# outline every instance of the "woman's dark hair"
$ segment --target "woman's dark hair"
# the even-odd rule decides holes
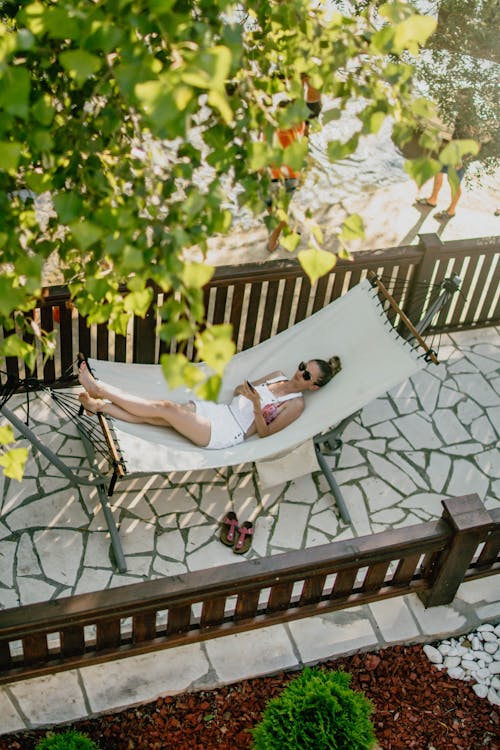
[[[341,361],[338,356],[333,356],[327,361],[320,359],[312,359],[318,366],[321,372],[320,378],[315,381],[317,386],[321,387],[327,384],[342,368]]]

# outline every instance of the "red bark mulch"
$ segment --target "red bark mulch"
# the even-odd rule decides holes
[[[351,687],[364,692],[374,705],[373,721],[381,750],[499,750],[499,709],[474,694],[471,684],[449,678],[445,671],[438,671],[428,660],[420,646],[395,646],[377,652],[355,655],[322,664],[325,669],[343,669],[352,675]],[[258,723],[267,701],[278,694],[297,672],[285,672],[273,676],[246,680],[226,687],[162,698],[139,707],[76,722],[56,729],[60,732],[72,727],[86,733],[104,750],[232,750],[252,747],[250,729]],[[0,750],[33,750],[38,740],[46,734],[46,729],[0,736]]]

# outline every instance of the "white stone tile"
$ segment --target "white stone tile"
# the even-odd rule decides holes
[[[186,490],[183,486],[169,489],[167,488],[163,489],[161,495],[161,503],[156,501],[155,507],[158,514],[173,513],[184,513],[197,509],[197,504],[195,500]]]
[[[209,665],[199,643],[175,648],[162,650],[151,653],[83,668],[80,672],[92,712],[102,712],[153,700],[162,695],[173,694],[186,690],[195,681],[207,673]]]
[[[491,603],[498,603],[500,598],[499,594],[498,579],[497,575],[491,575],[476,580],[461,584],[456,595],[456,599],[460,600],[466,604],[474,607]]]
[[[473,420],[479,417],[483,413],[481,408],[473,401],[469,399],[466,399],[460,403],[457,408],[457,414],[458,418],[462,424],[470,425]]]
[[[466,441],[470,439],[470,435],[461,424],[451,409],[437,409],[433,414],[434,427],[439,433],[444,443],[448,445],[452,443],[458,443]]]
[[[267,555],[267,550],[270,537],[274,526],[275,520],[272,516],[261,516],[258,520],[254,537],[252,543],[252,547],[259,556],[264,557]]]
[[[107,588],[112,574],[110,570],[103,570],[96,568],[86,568],[83,571],[78,580],[74,589],[73,594],[78,594],[102,591]]]
[[[473,438],[484,445],[487,445],[495,442],[498,438],[493,426],[488,417],[482,416],[473,421],[470,426],[470,431]]]
[[[393,464],[394,464],[400,468],[406,476],[408,476],[417,487],[428,489],[429,485],[427,478],[426,472],[423,472],[411,465],[409,461],[398,453],[391,451],[387,453],[386,458]],[[412,457],[408,456],[408,460]]]
[[[26,725],[8,696],[5,688],[0,686],[0,735],[12,732],[20,731],[26,729]]]
[[[125,518],[120,524],[119,531],[123,549],[124,555],[152,552],[154,548],[155,532],[155,525],[138,519]]]
[[[47,601],[51,599],[55,591],[55,587],[42,580],[34,578],[21,576],[17,580],[17,584],[19,591],[20,603],[22,606],[42,601]]]
[[[84,555],[84,565],[93,568],[111,569],[112,565],[110,556],[111,542],[109,532],[100,531],[94,531],[86,535],[86,545]]]
[[[303,663],[307,664],[341,655],[346,655],[364,648],[377,645],[378,641],[369,619],[367,609],[356,607],[340,612],[336,612],[314,617],[306,618],[289,623],[289,628]]]
[[[301,547],[303,541],[305,529],[310,511],[309,507],[295,503],[280,502],[278,517],[271,541],[271,545],[288,549],[297,549]]]
[[[468,352],[466,356],[467,358],[472,364],[477,371],[485,375],[497,372],[499,367],[498,359],[491,356],[484,356],[480,353],[479,349],[475,347],[473,352]]]
[[[372,453],[368,453],[367,457],[374,470],[374,472],[380,479],[397,488],[404,494],[408,494],[412,492],[416,489],[415,483],[409,478],[407,474],[398,467],[392,462]]]
[[[360,465],[365,463],[362,455],[360,451],[356,448],[348,444],[344,443],[342,447],[341,454],[338,462],[338,466],[343,469]]]
[[[403,496],[391,487],[384,481],[376,477],[370,477],[360,480],[359,484],[365,494],[371,512],[394,506],[400,502]],[[349,504],[349,509],[353,506]]]
[[[20,506],[26,499],[38,495],[38,486],[35,478],[31,478],[33,474],[38,475],[38,466],[31,464],[32,474],[28,474],[27,468],[25,468],[25,473],[22,482],[11,480],[4,494],[3,502],[1,507],[2,519],[12,528],[7,516],[16,508]]]
[[[383,524],[384,527],[386,527],[399,522],[405,518],[405,513],[401,510],[397,508],[391,508],[376,512],[371,514],[372,521],[379,524]]]
[[[284,495],[284,499],[288,502],[314,503],[317,498],[317,488],[314,482],[311,474],[307,474],[293,480],[287,488]]]
[[[484,377],[480,373],[475,373],[470,375],[466,374],[454,376],[461,391],[476,402],[483,407],[498,406],[499,398],[495,392]]]
[[[309,526],[320,530],[330,537],[335,537],[338,530],[338,520],[333,510],[326,510],[310,517]]]
[[[371,530],[370,526],[370,522],[364,498],[360,488],[356,486],[349,485],[342,488],[344,499],[351,518],[351,525],[357,535],[361,535],[369,534]],[[353,535],[351,531],[348,538],[352,538]]]
[[[0,540],[4,539],[8,536],[10,536],[11,532],[7,527],[6,525],[1,522],[0,523]]]
[[[33,540],[41,565],[46,577],[52,580],[57,581],[71,587],[75,584],[77,573],[82,561],[83,545],[82,535],[76,531],[61,529],[47,529],[33,533]]]
[[[184,559],[185,555],[185,543],[182,534],[178,529],[174,529],[174,530],[158,533],[156,544],[156,549],[159,554],[169,558],[180,561]]]
[[[456,459],[453,463],[450,480],[448,484],[447,491],[451,496],[460,496],[473,493],[477,493],[482,499],[487,491],[489,483],[488,478],[470,461],[460,459]]]
[[[399,451],[403,453],[408,453],[411,451],[412,447],[406,439],[402,438],[398,438],[390,441],[388,445],[388,448],[393,451]]]
[[[207,521],[206,516],[202,513],[197,511],[193,511],[181,515],[179,518],[179,527],[183,529],[192,527],[196,525],[205,525]]]
[[[440,448],[442,444],[440,440],[434,431],[432,425],[419,414],[413,414],[397,418],[394,421],[397,427],[414,449],[418,450],[423,449],[431,450]]]
[[[493,448],[483,452],[475,457],[474,460],[479,467],[484,473],[493,478],[500,478],[500,450],[497,448]]]
[[[478,453],[483,453],[484,447],[479,443],[470,441],[467,443],[463,443],[447,446],[442,447],[442,452],[447,454],[451,456],[473,456]]]
[[[436,606],[425,609],[423,604],[415,593],[405,598],[416,620],[421,631],[425,635],[432,635],[434,639],[439,639],[455,633],[461,632],[467,621],[465,615],[455,609],[453,604],[445,606]]]
[[[158,556],[156,556],[153,561],[151,571],[158,576],[174,576],[181,575],[187,572],[187,568],[185,564],[180,562],[175,562],[164,560]]]
[[[243,678],[272,673],[295,666],[297,662],[287,631],[283,625],[275,625],[206,641],[206,651],[212,667],[215,671],[220,682],[227,683],[233,682]]]
[[[386,441],[382,439],[367,439],[369,440],[357,441],[357,448],[364,450],[369,451],[376,453],[383,454],[386,452]]]
[[[450,474],[450,470],[452,464],[451,460],[448,456],[438,452],[431,452],[429,459],[429,464],[427,472],[431,489],[437,492],[442,491]]]
[[[248,488],[238,487],[233,493],[233,504],[234,510],[240,522],[251,520],[253,523],[258,515],[258,509],[259,503],[253,486]]]
[[[16,554],[16,548],[17,546],[15,542],[3,541],[5,542],[0,542],[0,583],[1,583],[8,587],[12,587],[14,582],[14,562]]]
[[[400,507],[409,509],[414,511],[423,510],[431,517],[436,518],[441,516],[443,508],[441,502],[443,495],[436,493],[416,493],[411,496],[402,500],[400,504]]]
[[[403,597],[396,597],[391,599],[374,602],[368,605],[375,619],[384,640],[387,644],[395,644],[418,639],[420,632],[411,612],[408,607],[407,603]]]
[[[332,540],[323,533],[316,529],[311,528],[307,530],[306,541],[306,548],[327,544]]]
[[[215,519],[221,518],[231,507],[231,498],[227,487],[223,487],[215,485],[203,488],[202,496],[199,502],[199,509],[208,516]]]
[[[379,398],[372,401],[363,408],[361,414],[362,426],[369,427],[378,423],[388,421],[392,419],[397,415],[388,399],[384,398]]]
[[[345,428],[342,433],[342,439],[346,442],[355,442],[355,441],[367,438],[370,436],[370,432],[362,426],[356,419],[351,421]]]
[[[218,527],[213,524],[212,525],[200,526],[195,527],[189,530],[187,535],[186,554],[189,555],[199,548],[205,545],[208,541],[213,539],[218,533]]]
[[[271,487],[261,488],[260,492],[261,498],[261,505],[264,510],[268,512],[280,501],[283,495],[286,484],[284,483]]]
[[[11,529],[16,530],[41,527],[46,528],[76,528],[88,525],[89,519],[82,507],[77,490],[73,489],[71,491],[52,495],[47,495],[22,506],[7,515],[5,519]]]
[[[9,689],[14,697],[18,702],[23,714],[27,717],[32,727],[72,721],[85,716],[87,712],[83,694],[77,678],[76,670],[71,670],[47,676],[34,678],[11,684]]]
[[[464,398],[464,394],[452,388],[448,388],[443,385],[439,394],[438,404],[437,404],[440,409],[449,409],[453,406],[458,403],[458,409],[465,403]]]
[[[436,407],[441,387],[440,381],[432,374],[426,370],[422,370],[415,375],[412,379],[412,382],[417,392],[418,398],[425,412],[431,414]]]
[[[151,567],[151,555],[144,556],[140,555],[128,555],[126,558],[127,572],[129,575],[136,576],[147,579],[149,575]]]
[[[368,473],[368,467],[365,462],[364,466],[359,466],[348,469],[335,469],[333,472],[335,479],[340,486],[351,483],[360,478],[365,477]],[[320,487],[322,491],[330,492],[329,486],[323,474],[320,477]]]
[[[417,465],[422,469],[426,469],[427,464],[427,460],[425,452],[421,451],[407,451],[407,458]]]
[[[231,563],[237,563],[248,558],[251,554],[252,548],[248,552],[243,555],[237,555],[233,552],[232,548],[225,545],[215,536],[213,541],[197,550],[191,554],[186,558],[186,565],[190,571],[201,570],[208,568]],[[255,534],[258,532],[256,526]]]
[[[16,591],[13,589],[5,589],[2,587],[0,587],[0,610],[4,609],[8,609],[20,606],[20,601]]]
[[[373,437],[388,438],[392,438],[400,436],[398,432],[394,426],[391,421],[387,421],[374,425],[371,430]]]

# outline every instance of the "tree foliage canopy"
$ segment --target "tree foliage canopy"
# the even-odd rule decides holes
[[[235,351],[227,327],[205,329],[202,289],[213,271],[207,265],[183,260],[185,249],[195,246],[205,250],[209,237],[230,231],[232,195],[237,195],[238,204],[264,216],[269,186],[269,165],[285,158],[273,144],[275,126],[288,126],[307,116],[300,73],[308,73],[312,84],[335,101],[334,118],[353,100],[364,103],[358,114],[359,129],[347,142],[333,141],[327,149],[332,162],[354,151],[363,135],[376,132],[387,116],[394,121],[394,140],[400,144],[412,137],[418,116],[431,110],[429,103],[413,95],[412,66],[402,60],[405,51],[415,55],[435,28],[435,19],[417,14],[408,2],[374,3],[355,16],[344,16],[327,3],[310,4],[309,0],[271,0],[233,3],[227,0],[27,0],[0,2],[0,323],[8,333],[1,345],[0,355],[20,356],[33,365],[36,345],[49,357],[55,344],[34,322],[31,312],[42,294],[42,268],[55,251],[75,306],[92,323],[106,323],[113,331],[124,333],[131,315],[144,316],[153,296],[147,282],[154,281],[167,294],[159,312],[163,339],[182,341],[194,336],[197,349],[215,372],[209,382],[197,383],[189,362],[181,358],[164,360],[166,375],[191,379],[201,396],[215,394],[223,367]],[[331,269],[336,257],[320,248],[321,233],[312,231],[309,248],[301,254],[304,267],[317,276]],[[440,169],[436,159],[415,161],[411,173],[419,183]],[[49,195],[52,209],[43,218],[37,213],[34,198]],[[307,166],[307,147],[302,146],[292,154],[298,168]],[[274,95],[284,93],[294,105],[278,111]],[[347,225],[341,239],[362,230],[356,218]],[[266,222],[278,221],[285,209],[279,208]],[[19,332],[13,332],[15,311]]]

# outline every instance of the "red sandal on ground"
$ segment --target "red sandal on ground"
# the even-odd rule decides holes
[[[221,522],[220,540],[224,544],[231,547],[234,545],[239,523],[235,513],[233,511],[229,511]]]
[[[236,554],[243,554],[248,551],[251,545],[252,537],[254,530],[254,526],[250,521],[246,521],[237,529],[237,537],[232,551]]]

